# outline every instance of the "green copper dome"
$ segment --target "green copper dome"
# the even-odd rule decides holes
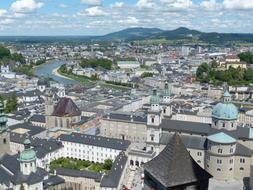
[[[153,94],[150,99],[150,104],[159,104],[160,100],[160,98],[157,92],[157,89],[154,89],[153,92]]]
[[[27,138],[26,138],[23,144],[25,145],[25,147],[24,151],[21,152],[19,159],[19,161],[26,162],[34,161],[36,158],[36,152],[33,150],[34,149],[30,147],[31,141]]]
[[[214,106],[212,113],[212,117],[218,119],[230,120],[234,120],[238,119],[238,109],[232,102],[231,104],[230,98],[231,96],[228,91],[226,91],[223,96],[223,102],[221,102]]]
[[[235,139],[232,137],[222,132],[221,132],[214,134],[207,137],[207,139],[213,142],[224,144],[227,144],[236,143],[236,139]]]

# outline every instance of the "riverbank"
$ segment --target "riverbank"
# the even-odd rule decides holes
[[[70,78],[59,73],[59,70],[60,66],[52,70],[52,74],[58,77],[59,77],[70,80],[75,80],[71,78]]]

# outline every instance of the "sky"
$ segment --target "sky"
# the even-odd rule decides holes
[[[221,32],[244,33],[253,33],[253,0],[0,0],[0,35],[35,36],[62,35],[102,35],[113,32],[132,27],[146,27],[150,28],[155,27],[167,30],[174,29],[180,27],[186,27],[206,32]]]

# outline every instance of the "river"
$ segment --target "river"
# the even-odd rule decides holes
[[[64,84],[65,85],[71,85],[76,84],[79,82],[72,80],[68,79],[58,76],[57,77],[54,73],[53,75],[53,70],[57,68],[66,63],[66,61],[54,60],[52,62],[45,64],[42,65],[35,68],[35,75],[37,75],[39,77],[49,77],[60,83]]]

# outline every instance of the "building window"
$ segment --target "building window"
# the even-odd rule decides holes
[[[153,119],[152,117],[151,122],[154,123],[154,118]]]
[[[230,153],[233,153],[233,148],[230,148]]]
[[[233,159],[230,159],[229,163],[232,164],[233,164]]]
[[[225,123],[223,123],[223,128],[225,128]]]
[[[163,111],[165,115],[166,112],[166,108],[165,107]]]
[[[222,153],[222,149],[218,149],[218,153]]]
[[[201,163],[201,161],[199,160],[196,162]]]
[[[217,164],[222,164],[222,160],[217,159]]]
[[[245,159],[243,158],[241,158],[240,161],[240,163],[245,163]]]
[[[199,156],[202,156],[202,152],[197,152],[198,157]]]
[[[155,136],[151,135],[151,141],[154,141],[154,137]]]
[[[219,168],[217,168],[217,171],[221,171],[221,169]]]
[[[232,171],[232,168],[228,169],[231,171]]]
[[[206,165],[208,169],[209,167],[208,163],[207,165]]]
[[[6,142],[6,138],[5,139],[4,137],[3,142],[5,145],[7,141]]]
[[[240,167],[240,170],[244,170],[244,168],[242,167]]]

